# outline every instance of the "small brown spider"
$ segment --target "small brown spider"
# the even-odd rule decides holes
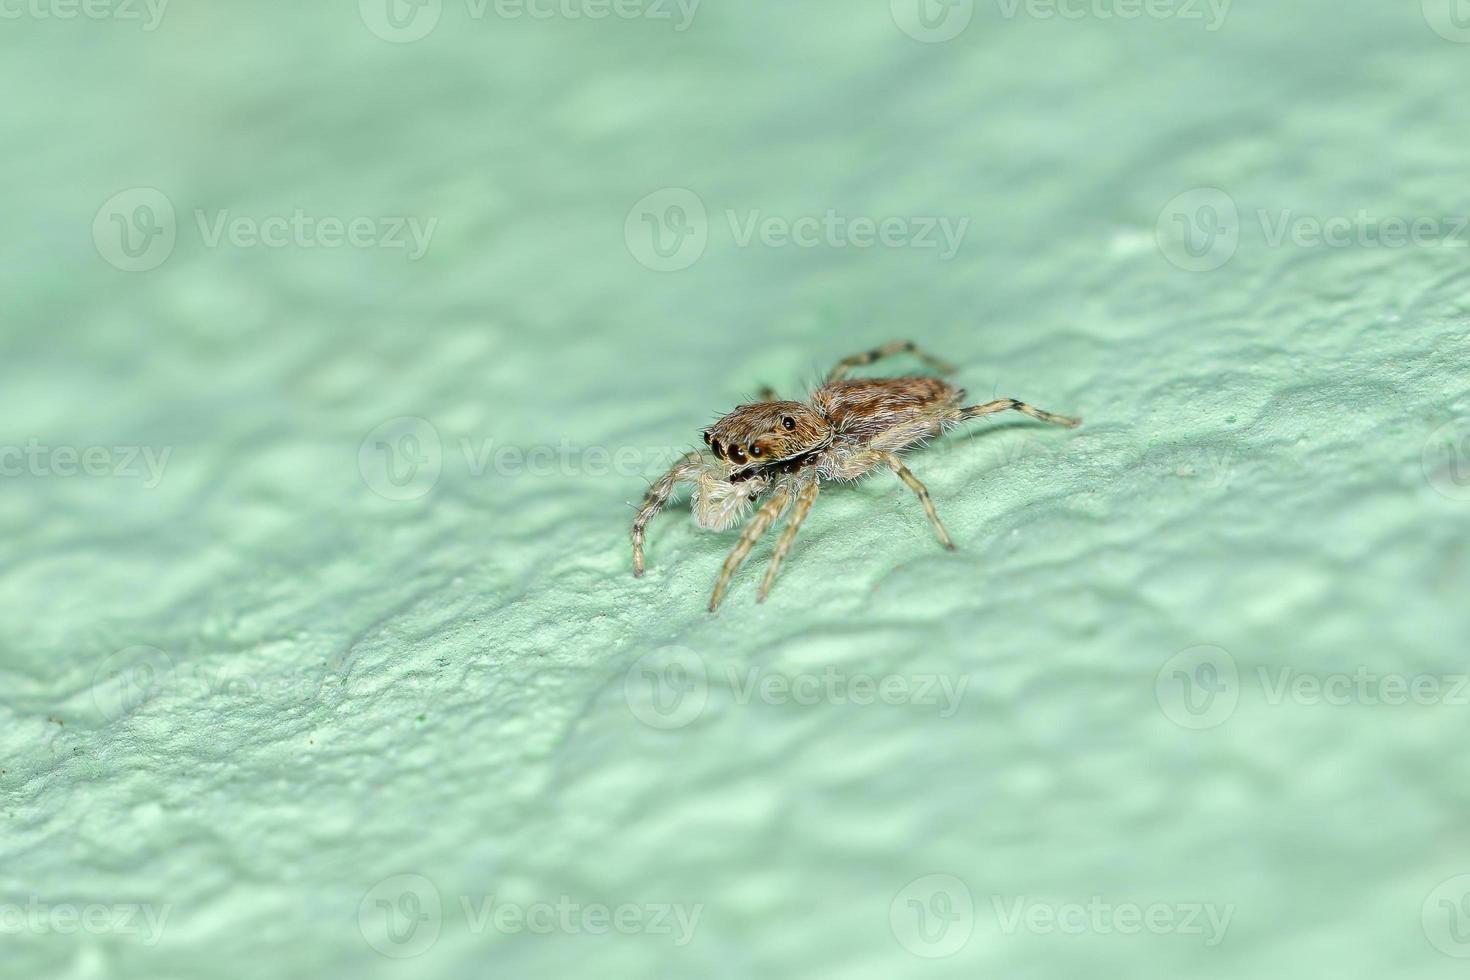
[[[697,523],[705,529],[724,530],[741,518],[750,504],[768,494],[724,562],[709,603],[711,613],[718,607],[731,579],[758,540],[795,501],[790,518],[778,541],[756,599],[763,602],[824,480],[854,481],[881,465],[889,466],[918,496],[943,547],[955,550],[924,485],[909,471],[896,454],[964,421],[1013,409],[1043,421],[1076,428],[1082,420],[1052,414],[1008,397],[963,408],[964,391],[940,379],[922,376],[844,381],[850,369],[907,351],[941,373],[955,368],[917,348],[912,342],[900,341],[846,358],[837,364],[807,403],[776,400],[774,391],[762,390],[760,403],[739,406],[702,434],[709,452],[689,452],[650,488],[632,526],[634,575],[643,575],[645,527],[682,483],[695,484],[691,504]]]

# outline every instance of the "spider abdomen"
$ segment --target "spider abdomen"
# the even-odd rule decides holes
[[[842,380],[823,385],[813,394],[813,405],[832,427],[836,441],[862,448],[893,451],[938,434],[945,426],[959,420],[964,391],[939,378],[917,376],[881,379]]]

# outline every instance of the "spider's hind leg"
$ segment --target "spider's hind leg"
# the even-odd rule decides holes
[[[954,543],[940,519],[934,504],[925,486],[903,463],[896,454],[887,453],[884,458],[887,463],[899,477],[919,498],[941,544],[948,550],[957,550]]]
[[[894,341],[877,348],[844,358],[830,371],[825,381],[830,382],[842,379],[855,367],[863,366],[884,358],[906,352],[912,354],[931,368],[942,373],[951,373],[956,370],[954,366],[920,349],[911,341]]]
[[[967,420],[1010,410],[1015,410],[1042,421],[1074,428],[1081,425],[1081,418],[1068,417],[1042,410],[1013,398],[1001,398],[984,404],[967,407],[960,410],[960,420]]]

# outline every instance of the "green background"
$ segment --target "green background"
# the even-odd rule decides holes
[[[962,3],[926,34],[908,2],[701,3],[691,21],[648,0],[631,16],[538,18],[446,0],[397,33],[375,3],[171,3],[150,31],[145,9],[27,0],[0,23],[0,291],[0,463],[0,973],[7,977],[1063,977],[1460,977],[1470,950],[1470,764],[1464,751],[1470,474],[1465,241],[1468,43],[1446,3],[1240,2],[1217,23],[1207,6],[1090,2],[1074,20],[1034,4]],[[704,603],[735,532],[700,533],[681,504],[651,525],[648,576],[630,577],[629,504],[706,423],[767,383],[794,394],[841,356],[906,336],[955,361],[975,401],[1006,394],[1087,418],[1074,433],[1007,416],[943,439],[911,457],[961,550],[938,549],[915,498],[889,475],[823,493],[767,603],[753,602],[770,543],[760,546],[713,618]],[[865,248],[835,233],[808,247],[738,234],[754,214],[782,228],[830,211],[915,233]],[[492,897],[496,906],[632,909],[631,935],[575,917],[538,932],[466,916]],[[263,246],[248,231],[300,212],[314,221],[366,219],[370,241],[334,245],[328,225]],[[674,271],[658,271],[648,220],[690,232]],[[921,218],[969,222],[956,255],[922,246]],[[59,933],[37,907],[104,910],[101,927]],[[392,246],[394,217],[434,226],[422,257]],[[1438,685],[1430,704],[1396,704],[1383,676]],[[699,911],[690,942],[654,921],[660,905]],[[1427,220],[1440,241],[1394,242],[1390,219]],[[1184,921],[1191,906],[1230,915],[1223,937]],[[168,917],[156,936],[114,909],[132,903]],[[1175,918],[1152,930],[1081,903]],[[1312,222],[1352,221],[1349,240],[1314,241]],[[1342,698],[1313,697],[1313,686],[1361,677]]]

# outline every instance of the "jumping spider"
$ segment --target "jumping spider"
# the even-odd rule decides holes
[[[884,464],[917,494],[943,547],[955,549],[926,489],[896,454],[964,421],[1013,409],[1043,421],[1076,428],[1082,420],[1053,414],[1008,397],[963,408],[964,391],[938,378],[921,376],[845,381],[849,370],[906,351],[943,374],[955,368],[917,348],[912,342],[900,341],[846,358],[837,364],[807,403],[777,400],[773,391],[763,389],[760,403],[739,406],[702,434],[709,453],[691,452],[651,486],[632,526],[634,576],[643,575],[645,527],[682,483],[695,484],[691,504],[697,523],[705,529],[724,530],[740,519],[751,504],[766,496],[723,564],[708,606],[712,613],[718,606],[732,577],[756,543],[789,506],[792,514],[776,545],[756,600],[763,602],[824,480],[854,481]]]

